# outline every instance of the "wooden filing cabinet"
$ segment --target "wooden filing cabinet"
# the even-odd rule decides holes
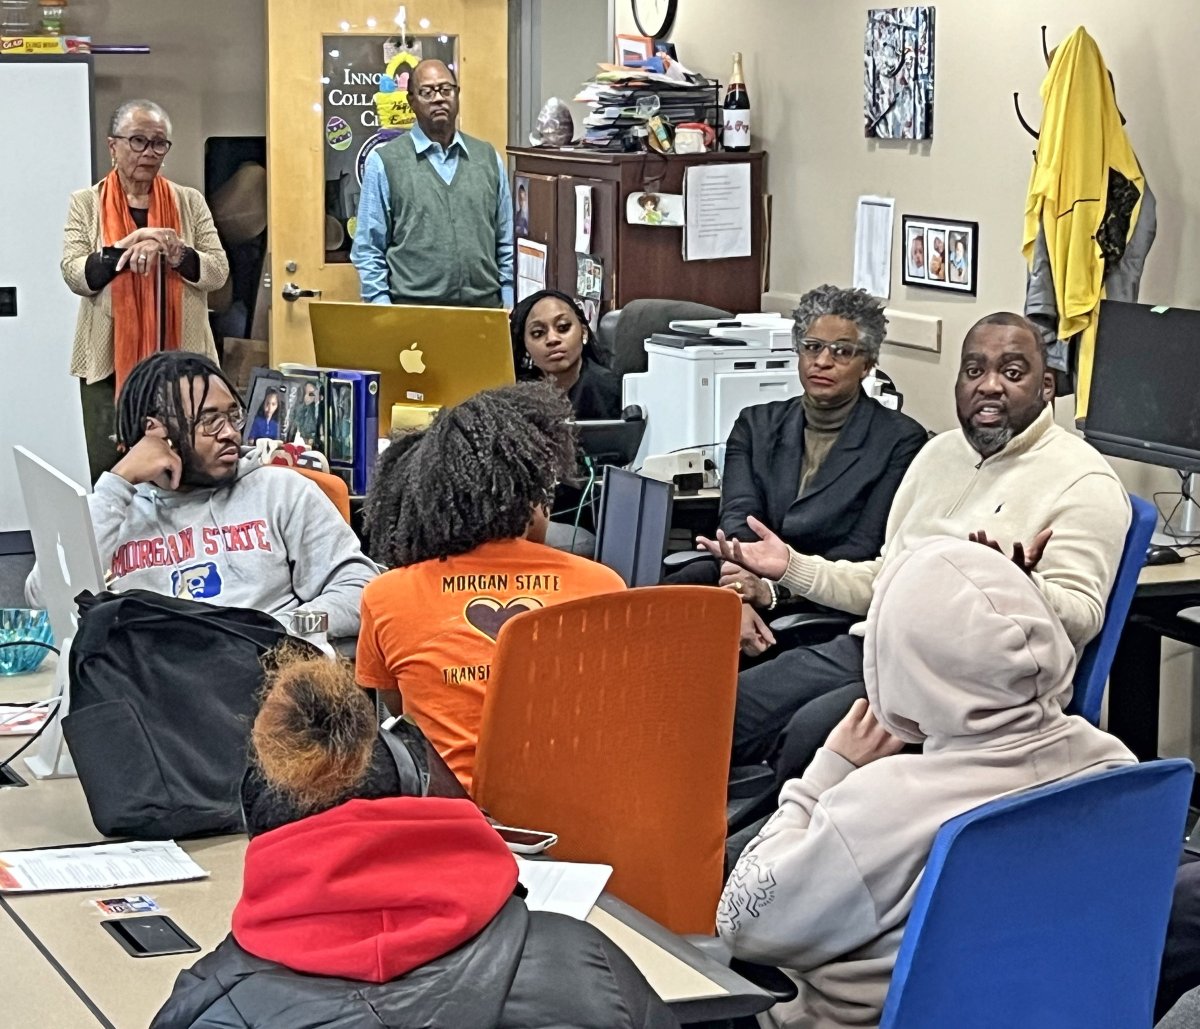
[[[603,262],[604,276],[601,312],[622,306],[637,298],[686,299],[733,311],[756,311],[761,307],[764,249],[763,183],[765,152],[679,155],[605,153],[587,150],[510,147],[508,151],[515,159],[515,174],[529,181],[529,239],[547,245],[547,286],[575,296],[576,292],[575,217],[576,185],[589,185],[592,190],[592,230],[590,252]],[[625,222],[625,197],[634,192],[682,193],[685,170],[692,165],[718,162],[749,162],[751,169],[751,257],[686,262],[682,255],[682,228],[649,227]]]

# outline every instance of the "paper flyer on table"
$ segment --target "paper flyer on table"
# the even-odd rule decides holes
[[[613,870],[609,865],[544,860],[531,862],[517,857],[519,880],[528,892],[526,903],[530,910],[555,912],[582,920],[586,918],[602,892]]]
[[[135,885],[189,880],[207,877],[209,873],[198,865],[173,841],[134,842],[84,846],[0,852],[0,892],[27,892],[102,889]]]

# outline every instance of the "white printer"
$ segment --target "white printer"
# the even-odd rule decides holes
[[[648,455],[659,455],[697,448],[721,470],[724,460],[725,442],[738,415],[745,407],[797,396],[802,392],[797,371],[797,356],[791,348],[792,321],[767,314],[715,321],[671,322],[672,333],[657,333],[646,341],[647,372],[627,374],[623,381],[623,404],[638,404],[646,413],[647,429],[634,466],[640,468]]]

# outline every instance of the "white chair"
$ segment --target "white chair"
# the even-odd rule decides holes
[[[59,703],[33,752],[23,762],[37,779],[75,776],[75,770],[61,733],[61,719],[66,713],[68,699],[67,674],[70,645],[78,623],[78,609],[74,598],[85,590],[97,593],[104,589],[104,578],[87,499],[88,491],[21,446],[15,446],[14,456],[32,536],[42,595],[59,650],[55,687]]]

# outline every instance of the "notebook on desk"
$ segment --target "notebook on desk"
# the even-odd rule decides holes
[[[309,308],[316,362],[320,366],[377,370],[380,374],[379,429],[382,436],[390,432],[393,403],[432,407],[451,406],[482,390],[515,382],[507,314],[497,309],[326,302],[311,302]]]

